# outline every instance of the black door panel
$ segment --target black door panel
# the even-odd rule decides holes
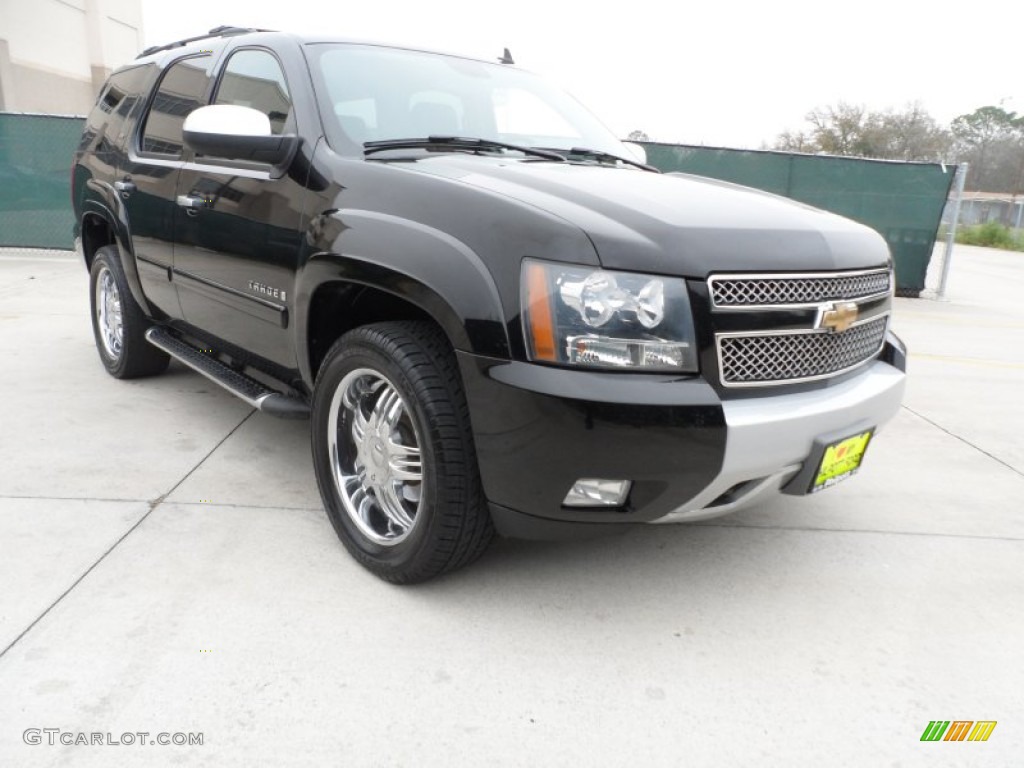
[[[294,367],[295,359],[287,328],[299,251],[304,187],[287,178],[271,179],[268,174],[227,170],[222,171],[189,164],[181,171],[176,196],[205,201],[202,207],[175,206],[175,269],[184,320],[278,364]],[[252,325],[253,318],[265,321],[266,325]]]
[[[243,293],[227,286],[196,277],[188,273],[178,270],[175,276],[180,292],[185,295],[190,307],[193,302],[189,300],[193,298],[197,301],[210,301],[223,305],[222,310],[212,306],[205,309],[207,314],[230,311],[244,314],[251,320],[261,321],[276,329],[284,329],[288,328],[289,318],[287,308],[282,304],[276,303]],[[189,293],[198,294],[190,298]]]
[[[231,162],[202,155],[185,164],[179,176],[175,196],[175,271],[182,311],[186,322],[281,366],[294,368],[297,363],[288,325],[301,243],[300,232],[306,195],[305,180],[266,165]],[[230,54],[220,74],[212,103],[247,107],[267,114],[273,134],[297,132],[291,102],[291,94],[280,61],[269,50],[241,48]]]
[[[172,200],[180,163],[172,161],[157,161],[138,157],[132,152],[124,163],[120,177],[131,182],[136,189],[126,195],[122,194],[141,284],[145,295],[153,311],[170,318],[181,318],[181,311],[174,285],[169,279],[173,258],[173,227],[174,209]]]
[[[175,191],[182,162],[183,145],[181,128],[186,115],[202,102],[209,88],[213,58],[209,53],[184,57],[167,68],[146,108],[146,112],[139,124],[138,135],[128,138],[126,156],[116,179],[120,184],[143,291],[157,317],[181,319],[183,315],[174,283],[171,279],[174,253]]]
[[[152,309],[159,319],[162,313],[165,319],[170,318],[177,319],[181,317],[181,312],[176,289],[171,276],[171,269],[169,263],[161,263],[137,256],[136,261],[140,282],[143,287],[143,291]]]

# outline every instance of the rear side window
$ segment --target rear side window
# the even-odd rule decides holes
[[[168,155],[180,157],[183,149],[182,127],[186,116],[200,105],[209,84],[212,57],[208,54],[179,60],[167,69],[150,106],[142,131],[140,147],[143,152]]]
[[[290,117],[292,108],[289,91],[285,77],[278,60],[267,51],[251,49],[236,51],[225,66],[213,103],[250,107],[268,115],[273,134],[283,134]]]
[[[146,66],[137,66],[114,73],[101,90],[96,104],[87,119],[84,132],[83,149],[98,137],[96,151],[100,152],[111,151],[117,147],[126,134],[126,121],[144,94],[147,81],[151,73]]]

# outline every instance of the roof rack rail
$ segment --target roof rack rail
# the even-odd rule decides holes
[[[275,30],[260,29],[256,28],[244,28],[227,25],[223,25],[211,29],[208,33],[184,39],[163,45],[149,47],[142,51],[136,58],[141,58],[162,51],[184,46],[200,40],[216,37],[224,37],[259,32],[270,32]]]

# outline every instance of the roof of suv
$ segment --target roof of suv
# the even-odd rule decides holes
[[[152,57],[159,58],[158,54],[172,51],[176,54],[195,49],[202,50],[202,43],[213,41],[223,42],[229,38],[253,36],[258,36],[265,41],[276,37],[291,40],[300,44],[337,43],[347,43],[377,46],[430,53],[489,63],[494,63],[489,60],[411,45],[403,45],[379,41],[328,35],[311,35],[262,29],[221,26],[210,30],[208,33],[145,49],[136,58],[136,62]],[[497,62],[506,63],[499,58]]]

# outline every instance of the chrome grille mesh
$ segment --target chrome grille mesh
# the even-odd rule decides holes
[[[884,315],[853,326],[843,333],[816,330],[771,334],[728,335],[719,337],[719,356],[722,382],[727,386],[748,386],[796,381],[823,377],[851,368],[869,359],[879,352],[883,344],[888,318]]]
[[[709,280],[713,303],[719,307],[765,306],[810,304],[826,301],[855,299],[885,293],[890,290],[890,273],[888,269],[870,272],[821,274],[817,275],[781,276],[764,275],[758,276],[713,277]]]

